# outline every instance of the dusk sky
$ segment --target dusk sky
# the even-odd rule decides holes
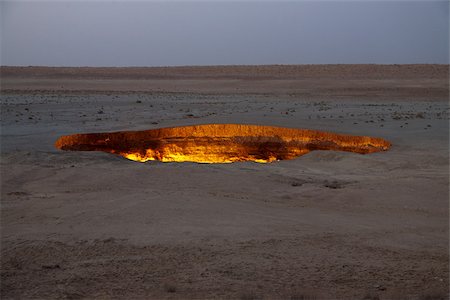
[[[377,63],[383,64],[424,63],[449,63],[449,1],[367,1],[345,1],[244,2],[234,2],[206,1],[202,2],[102,1],[91,2],[77,1],[49,2],[1,1],[1,65],[92,66],[145,66],[259,64],[306,64]]]

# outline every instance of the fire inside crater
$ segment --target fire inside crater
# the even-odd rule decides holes
[[[141,131],[125,131],[105,133],[95,133],[77,134],[60,137],[55,144],[56,148],[63,150],[80,151],[100,151],[120,155],[131,160],[141,162],[156,160],[166,162],[228,163],[242,161],[252,161],[262,163],[266,163],[278,160],[287,160],[296,158],[314,150],[325,150],[346,151],[364,154],[388,150],[391,146],[390,142],[380,138],[364,136],[354,136],[313,130],[254,125],[230,124],[208,124],[189,126],[154,129]]]

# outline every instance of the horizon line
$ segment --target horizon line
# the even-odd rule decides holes
[[[332,66],[355,65],[366,65],[383,66],[422,65],[433,65],[450,66],[450,63],[312,63],[308,64],[233,64],[191,65],[169,65],[147,66],[139,66],[135,65],[123,66],[69,66],[37,65],[0,65],[0,68],[174,68],[203,67],[250,67],[265,66],[269,67],[278,66],[323,66],[328,65]]]

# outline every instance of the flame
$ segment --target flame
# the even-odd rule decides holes
[[[55,143],[55,147],[62,150],[85,151],[101,151],[120,155],[131,160],[141,162],[156,160],[164,162],[230,163],[241,161],[252,161],[260,163],[268,163],[277,160],[293,159],[314,150],[331,150],[346,151],[364,154],[388,150],[391,144],[384,139],[364,136],[353,136],[312,130],[253,125],[225,124],[209,124],[190,126],[154,129],[142,131],[129,131],[105,133],[96,133],[78,134],[60,137]]]

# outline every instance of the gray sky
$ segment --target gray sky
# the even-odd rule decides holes
[[[219,2],[215,1],[193,2],[149,2],[103,1],[89,2],[79,1],[47,2],[1,1],[1,65],[95,66],[154,66],[179,65],[266,64],[380,63],[449,63],[449,1],[443,1],[331,1],[309,2],[305,1],[289,2]]]

